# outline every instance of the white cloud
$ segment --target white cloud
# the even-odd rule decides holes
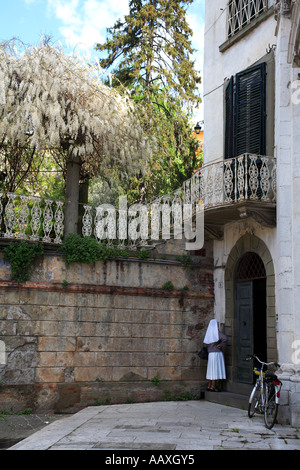
[[[66,1],[62,0],[48,0],[48,6],[53,8],[57,18],[63,22],[63,23],[72,25],[75,27],[80,26],[81,22],[77,12],[77,9],[79,5],[79,0],[70,0]]]
[[[96,43],[105,42],[106,36],[106,27],[112,27],[117,20],[128,13],[128,0],[111,0],[108,2],[105,0],[48,0],[48,14],[54,14],[61,23],[59,29],[64,39],[65,43],[68,48],[72,48],[88,56],[92,55],[93,47]]]

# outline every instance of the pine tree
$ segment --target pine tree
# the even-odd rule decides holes
[[[131,0],[129,4],[130,12],[123,21],[118,21],[113,28],[109,28],[107,32],[111,37],[104,45],[97,44],[96,49],[102,51],[108,51],[108,57],[100,60],[101,66],[107,69],[121,59],[114,74],[125,84],[129,84],[136,89],[140,87],[145,90],[149,99],[151,93],[156,94],[160,89],[168,90],[171,95],[176,97],[181,105],[188,103],[193,105],[198,104],[200,99],[197,90],[197,86],[200,82],[200,77],[194,67],[194,63],[190,57],[194,51],[191,44],[192,31],[186,22],[186,6],[192,3],[192,0]]]
[[[186,9],[193,0],[129,0],[129,14],[122,20],[118,20],[115,25],[107,30],[108,37],[105,43],[95,45],[98,51],[106,51],[107,56],[100,59],[100,65],[108,71],[113,71],[113,86],[124,85],[130,90],[136,101],[141,104],[145,132],[155,134],[158,142],[159,154],[152,160],[148,174],[149,182],[139,183],[145,193],[145,185],[151,187],[153,191],[170,191],[180,186],[183,180],[191,176],[193,170],[198,163],[195,159],[195,153],[197,146],[191,137],[191,126],[189,120],[192,111],[201,101],[198,90],[201,79],[191,57],[194,51],[191,44],[192,31],[186,21]]]

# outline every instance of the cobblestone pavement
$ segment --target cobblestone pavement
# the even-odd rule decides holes
[[[160,402],[89,407],[71,416],[63,417],[45,426],[39,431],[13,446],[8,450],[116,450],[148,450],[169,451],[216,450],[300,450],[300,430],[294,427],[275,424],[272,430],[265,429],[263,416],[259,416],[249,419],[246,411],[201,400],[199,401],[173,402]]]

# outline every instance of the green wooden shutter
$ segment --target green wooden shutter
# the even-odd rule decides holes
[[[259,155],[265,155],[266,149],[266,127],[265,123],[266,109],[266,64],[263,63],[246,70],[236,75],[235,106],[236,113],[235,116],[235,156],[247,153],[251,153]]]

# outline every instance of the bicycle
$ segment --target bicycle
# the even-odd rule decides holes
[[[268,366],[273,365],[277,367],[281,366],[275,362],[269,362],[269,363],[261,361],[256,355],[252,355],[245,360],[256,359],[261,364],[261,368],[255,367],[253,368],[253,372],[258,377],[249,398],[248,414],[249,418],[252,418],[256,412],[264,413],[264,419],[266,428],[270,429],[274,426],[277,417],[282,383],[275,374],[267,372]]]

